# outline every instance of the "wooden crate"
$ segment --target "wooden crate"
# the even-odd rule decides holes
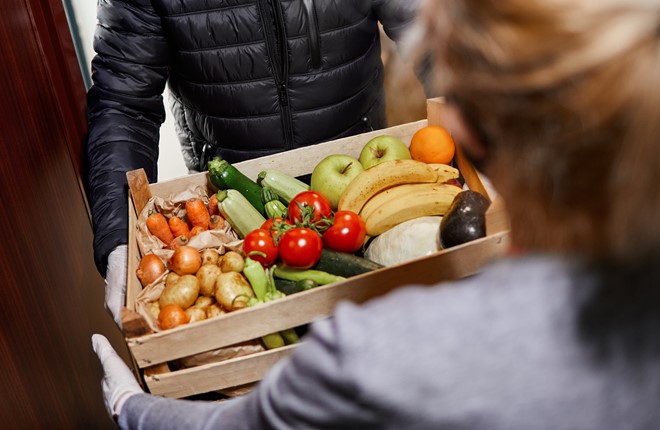
[[[134,312],[136,299],[142,288],[135,274],[141,257],[135,237],[137,209],[141,209],[151,195],[166,197],[194,185],[212,188],[205,173],[195,174],[164,182],[148,185],[144,176],[130,171],[131,195],[129,203],[129,259],[126,308],[124,318],[125,331],[130,334],[126,341],[135,364],[143,373],[146,388],[153,394],[177,398],[235,387],[259,381],[270,367],[293,350],[295,345],[186,369],[173,371],[167,364],[172,360],[232,345],[278,331],[306,324],[317,318],[331,315],[337,303],[344,300],[361,303],[407,284],[432,285],[442,281],[457,279],[476,273],[485,263],[506,251],[508,230],[504,210],[500,204],[493,205],[487,216],[487,237],[405,263],[349,278],[345,281],[294,294],[279,300],[207,320],[156,333],[149,333]],[[371,138],[383,134],[395,135],[407,143],[415,131],[427,124],[442,124],[442,99],[433,99],[428,101],[428,119],[235,164],[247,176],[255,179],[260,171],[270,168],[279,169],[295,176],[309,174],[318,161],[331,153],[344,153],[357,157],[362,146]],[[457,156],[457,164],[469,187],[488,196],[492,196],[479,175],[459,152]]]

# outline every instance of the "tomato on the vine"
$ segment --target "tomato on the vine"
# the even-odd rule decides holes
[[[322,221],[324,217],[329,219],[332,215],[332,208],[328,199],[320,193],[310,190],[298,193],[291,201],[288,207],[288,219],[297,223],[301,223],[306,227],[310,227],[315,223]]]
[[[289,266],[305,269],[310,268],[316,264],[319,260],[323,249],[322,239],[316,231],[312,229],[303,227],[295,227],[288,230],[280,237],[278,248],[279,256],[283,263]]]
[[[351,211],[337,211],[334,215],[334,222],[323,234],[323,244],[328,248],[337,251],[353,253],[360,249],[364,242],[366,235],[366,227],[364,222],[359,215]]]
[[[244,239],[243,246],[244,253],[252,259],[259,262],[265,267],[272,265],[278,257],[278,248],[270,232],[265,229],[255,229],[247,234]]]
[[[279,217],[274,218],[269,218],[262,224],[260,228],[268,231],[275,240],[277,240],[279,235],[285,230],[289,227],[294,226],[294,223],[289,220],[285,218]]]

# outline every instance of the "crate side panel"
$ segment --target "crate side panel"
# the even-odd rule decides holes
[[[266,334],[309,323],[315,319],[330,315],[338,302],[345,300],[360,303],[387,293],[401,286],[410,284],[431,285],[444,281],[457,279],[474,274],[489,261],[505,252],[508,241],[507,233],[503,232],[402,264],[381,269],[353,277],[341,282],[320,287],[289,296],[282,299],[208,320],[137,338],[127,340],[139,366],[145,367],[189,355],[195,354],[257,338]]]

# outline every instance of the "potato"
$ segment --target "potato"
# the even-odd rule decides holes
[[[150,302],[148,307],[151,315],[154,319],[157,319],[160,312],[160,306],[158,301],[153,301],[155,302]]]
[[[181,276],[174,272],[169,272],[166,277],[165,284],[167,286],[175,282]]]
[[[200,307],[194,306],[192,306],[185,310],[186,313],[189,317],[189,322],[194,322],[204,320],[207,318],[207,314],[205,309]]]
[[[245,262],[244,259],[240,253],[233,251],[229,251],[223,255],[220,261],[219,265],[223,273],[224,272],[242,272],[244,267]]]
[[[222,315],[226,313],[224,309],[217,303],[213,303],[205,308],[206,310],[206,315],[207,319],[210,318],[216,317]]]
[[[221,269],[217,265],[211,264],[206,264],[201,266],[199,270],[197,271],[196,276],[199,282],[200,290],[200,295],[210,297],[214,295],[215,289],[215,283],[217,278],[221,273]]]
[[[215,265],[219,265],[218,264],[220,257],[220,256],[219,252],[213,249],[206,249],[201,252],[202,260],[202,266],[209,264]]]
[[[209,297],[200,295],[195,302],[193,306],[199,307],[201,308],[205,308],[215,303],[216,303],[215,298],[216,297]]]
[[[184,310],[193,305],[199,294],[200,288],[198,279],[193,275],[182,275],[175,281],[165,287],[159,299],[159,302],[161,309],[168,304],[177,304]]]
[[[248,281],[241,273],[234,271],[221,273],[216,280],[215,295],[217,302],[221,304],[224,309],[230,312],[236,310],[246,307],[250,299],[255,297],[254,292]]]

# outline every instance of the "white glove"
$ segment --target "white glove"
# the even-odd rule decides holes
[[[128,259],[127,252],[127,245],[119,245],[109,254],[105,282],[105,308],[109,311],[118,327],[122,329],[121,320],[121,309],[125,304],[126,294],[127,272]]]
[[[92,334],[92,346],[102,365],[104,374],[102,382],[102,387],[105,405],[110,416],[116,419],[119,415],[125,401],[132,395],[144,392],[138,383],[133,374],[121,357],[120,358],[105,336],[98,334]]]

